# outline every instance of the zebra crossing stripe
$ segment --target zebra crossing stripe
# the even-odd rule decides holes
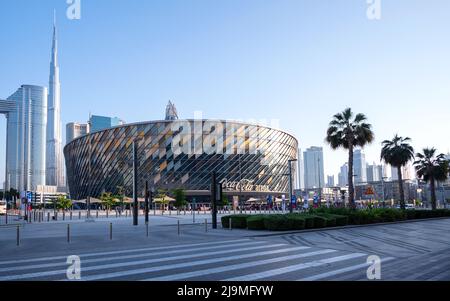
[[[250,262],[245,263],[226,266],[217,268],[213,268],[190,272],[177,274],[158,277],[148,278],[143,281],[169,281],[176,280],[185,279],[212,274],[225,272],[258,266],[268,264],[280,262],[284,261],[326,254],[336,252],[336,250],[327,249],[323,250],[306,253],[287,256],[269,259]]]
[[[218,263],[223,263],[227,261],[234,260],[238,260],[260,256],[272,255],[277,254],[301,250],[307,249],[309,247],[292,247],[286,248],[273,250],[254,253],[248,254],[239,255],[231,257],[230,256],[189,262],[167,265],[131,270],[123,271],[97,275],[82,277],[82,280],[87,281],[106,279],[114,278],[132,275],[143,274],[152,272],[156,272],[181,268],[191,267],[209,264]],[[284,244],[277,245],[272,245],[272,247],[281,246],[287,246]],[[234,250],[229,252],[230,254],[238,251]]]
[[[147,251],[166,250],[175,249],[185,247],[193,247],[205,245],[214,245],[218,244],[218,245],[235,243],[237,242],[252,241],[248,239],[240,239],[238,240],[233,240],[213,242],[198,243],[192,244],[178,245],[174,245],[159,247],[132,249],[113,251],[81,254],[80,257],[81,258],[100,256],[111,255],[122,254]],[[35,262],[53,260],[57,260],[61,259],[65,260],[68,256],[54,256],[52,257],[44,257],[28,259],[13,260],[9,261],[4,261],[0,262],[0,265],[18,264]]]
[[[213,250],[228,247],[224,245],[219,245],[217,246],[194,248],[182,249],[167,251],[157,252],[148,253],[150,252],[136,254],[132,255],[126,255],[111,257],[104,257],[92,259],[83,259],[81,264],[84,264],[100,262],[118,260],[122,259],[143,258],[141,257],[155,256],[172,254],[189,252],[194,251]],[[50,263],[44,264],[17,266],[5,268],[0,268],[0,272],[7,272],[25,270],[54,267],[67,266],[67,264],[64,260],[63,262]],[[233,244],[233,247],[238,246],[243,246],[256,245],[267,244],[266,242],[260,241],[248,241],[248,242]],[[202,256],[203,255],[193,254],[192,257]]]
[[[115,263],[111,264],[99,265],[87,267],[82,268],[82,272],[91,271],[114,268],[126,267],[130,266],[157,263],[176,260],[185,259],[190,259],[194,256],[190,254],[187,255],[168,257],[136,261],[132,261]],[[50,271],[30,273],[26,274],[15,275],[11,275],[0,277],[0,281],[5,281],[23,279],[42,277],[58,275],[67,273],[65,269],[62,270]],[[276,244],[272,245],[267,245],[235,249],[220,251],[203,253],[195,256],[200,257],[214,255],[227,254],[237,252],[248,251],[260,249],[264,249],[277,247],[286,246],[285,244]],[[159,269],[158,267],[155,269]]]
[[[275,269],[258,273],[255,273],[237,277],[229,278],[224,281],[250,281],[259,279],[264,278],[269,278],[278,275],[296,271],[313,267],[317,267],[331,263],[352,259],[364,256],[368,256],[366,254],[358,253],[351,254],[319,260],[317,260],[310,262],[293,265],[282,268]]]
[[[319,280],[330,277],[334,276],[348,272],[357,270],[365,268],[366,268],[371,265],[367,263],[363,263],[363,264],[356,265],[336,270],[312,276],[297,280],[298,281],[312,281]],[[382,263],[385,262],[395,259],[391,257],[388,257],[381,260]]]

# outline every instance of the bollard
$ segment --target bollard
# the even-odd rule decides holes
[[[50,214],[48,211],[47,216],[47,222],[51,221],[50,220]]]
[[[68,224],[67,227],[67,242],[70,243],[70,224]]]
[[[232,230],[232,219],[230,216],[229,221],[229,230]]]
[[[116,218],[118,218],[118,212],[116,210]]]
[[[207,219],[205,219],[205,233],[209,232],[208,231],[208,226]]]
[[[180,222],[178,219],[177,223],[178,227],[178,234],[180,237]]]
[[[112,227],[112,223],[110,223],[110,240],[114,239],[113,238]]]
[[[17,225],[16,236],[16,243],[18,247],[20,244],[20,229],[19,225]]]
[[[146,222],[146,236],[149,237],[149,224],[150,223]]]
[[[106,213],[106,218],[109,218],[109,210],[107,210]]]
[[[7,226],[8,222],[8,214],[6,211],[5,216],[5,223]]]
[[[99,214],[97,209],[96,211],[96,218],[98,219]]]
[[[65,211],[63,211],[63,222],[65,219]]]
[[[81,211],[79,211],[79,219],[81,219]]]
[[[70,220],[74,219],[73,218],[73,213],[74,212],[70,211]]]

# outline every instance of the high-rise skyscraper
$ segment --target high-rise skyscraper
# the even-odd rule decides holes
[[[374,161],[373,165],[367,164],[367,182],[374,182],[381,181],[382,174],[381,169],[382,171],[382,167],[381,165],[377,165]]]
[[[111,117],[103,116],[93,115],[90,117],[89,124],[89,128],[90,132],[94,132],[103,130],[111,128],[117,126],[122,125],[126,122],[116,117]]]
[[[331,175],[327,176],[327,187],[329,187],[330,188],[335,186],[335,179],[334,175],[329,176]]]
[[[343,187],[349,186],[348,185],[348,173],[349,169],[348,167],[348,163],[345,163],[340,169],[340,171],[338,177],[338,186]]]
[[[85,135],[89,133],[89,126],[88,124],[84,124],[73,122],[66,125],[66,144],[70,143],[70,142],[79,137]]]
[[[166,113],[165,120],[178,120],[179,118],[177,112],[177,110],[174,104],[170,101],[169,102],[166,108]]]
[[[401,168],[402,172],[402,179],[405,180],[411,180],[415,178],[415,175],[413,167],[411,163],[409,163],[405,166],[404,166]],[[398,181],[398,168],[396,167],[392,167],[391,165],[391,180],[396,181]]]
[[[7,122],[6,171],[5,169],[6,189],[13,188],[21,191],[32,191],[36,189],[38,185],[45,185],[46,179],[46,137],[47,115],[47,88],[38,86],[27,85],[23,85],[5,101],[0,101],[0,113],[6,114]]]
[[[325,187],[324,176],[323,147],[316,147],[314,146],[309,148],[305,151],[303,156],[304,162],[304,181],[306,189],[313,188],[318,188]]]
[[[65,185],[64,174],[64,160],[62,150],[61,113],[61,104],[60,83],[58,59],[58,48],[57,35],[56,20],[55,18],[53,27],[52,52],[50,66],[49,86],[48,95],[48,112],[46,152],[46,181],[47,185],[61,187]]]
[[[298,176],[297,174],[298,182],[298,187],[299,189],[303,189],[305,188],[304,181],[304,167],[302,155],[301,149],[299,147],[298,152],[297,170]]]
[[[353,154],[354,158],[354,164],[353,168],[354,174],[354,184],[362,183],[366,183],[367,181],[367,168],[365,159],[365,155],[362,150],[358,149],[356,150],[355,150]]]

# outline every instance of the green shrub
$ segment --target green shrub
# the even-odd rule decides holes
[[[407,217],[405,218],[409,220],[416,219],[416,210],[406,210],[405,215]]]
[[[305,229],[305,219],[302,215],[298,214],[288,214],[287,216],[288,222],[290,229],[295,230],[301,230]]]
[[[313,216],[314,220],[314,228],[323,228],[327,226],[327,220],[326,218],[322,216],[315,215]]]
[[[265,229],[272,231],[286,231],[291,229],[290,226],[290,222],[286,216],[284,215],[269,215],[264,218],[264,225]]]
[[[331,216],[333,216],[336,220],[336,226],[344,226],[348,225],[348,216],[332,214]]]
[[[308,229],[313,229],[314,227],[314,216],[306,214],[302,215],[302,217],[305,221],[305,228]]]
[[[229,228],[229,223],[231,217],[232,223],[232,228],[245,229],[247,228],[247,218],[250,216],[248,215],[241,214],[237,215],[230,215],[221,217],[222,227],[225,228]]]
[[[435,209],[436,215],[436,217],[446,217],[450,216],[450,210],[446,209],[437,209],[436,211]]]
[[[247,218],[247,228],[250,230],[265,230],[264,219],[267,216],[261,215],[256,215],[248,217]]]

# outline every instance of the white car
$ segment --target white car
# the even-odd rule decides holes
[[[415,209],[415,206],[412,204],[406,204],[406,209],[408,210]]]
[[[0,201],[0,215],[4,215],[6,214],[7,206],[5,201]]]

